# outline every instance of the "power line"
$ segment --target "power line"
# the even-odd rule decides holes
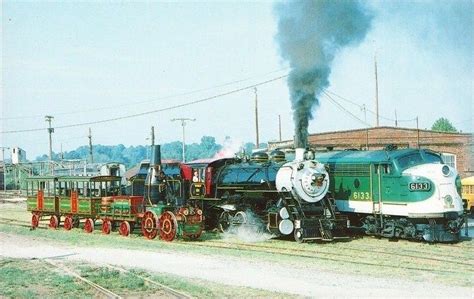
[[[329,90],[327,90],[325,91],[337,97],[342,100],[352,104],[359,107],[362,110],[364,110],[364,105],[361,105],[357,103],[339,95]],[[414,121],[416,120],[416,116],[415,118],[409,119],[401,119],[403,120],[397,119],[398,122],[409,122]],[[395,121],[395,119],[383,116],[379,114],[379,117],[385,120],[390,121]],[[374,115],[377,113],[365,107],[365,110]]]
[[[161,100],[179,97],[195,94],[201,92],[223,87],[238,83],[244,82],[253,79],[263,76],[283,71],[289,68],[284,68],[266,73],[260,75],[248,77],[243,79],[236,80],[213,86],[199,89],[197,89],[186,92],[165,96],[152,99],[148,100],[140,101],[118,105],[100,107],[88,109],[72,111],[66,112],[54,113],[55,116],[62,115],[68,115],[89,112],[107,110],[126,107],[129,106],[133,106],[138,104],[142,104],[154,102]],[[36,118],[44,116],[42,115],[32,115],[28,116],[6,117],[1,117],[0,120],[26,119]]]
[[[175,109],[184,107],[208,101],[221,97],[240,92],[245,90],[252,89],[258,86],[264,85],[287,77],[289,75],[285,73],[285,75],[274,78],[258,83],[247,86],[212,96],[192,101],[163,108],[144,112],[112,118],[94,121],[72,124],[68,125],[56,126],[55,129],[61,129],[75,127],[85,126],[115,121],[125,119],[133,118],[137,117],[156,113]],[[4,131],[0,132],[0,134],[22,133],[25,132],[42,131],[48,128],[32,128],[30,129],[18,130]]]
[[[323,91],[323,94],[334,104],[342,110],[351,116],[355,119],[363,124],[368,127],[371,127],[371,125],[366,122],[362,120],[351,112],[345,108],[340,104],[325,91]]]

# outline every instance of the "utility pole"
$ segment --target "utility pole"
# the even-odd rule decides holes
[[[1,147],[2,151],[2,155],[3,171],[3,190],[6,191],[6,170],[5,153],[4,155],[5,149],[11,149],[8,147]]]
[[[397,111],[395,108],[395,126],[398,127]]]
[[[363,104],[361,110],[363,111],[364,115],[364,121],[367,125],[367,113],[366,106],[367,105]]]
[[[279,139],[280,143],[282,141],[282,137],[281,124],[281,115],[278,115],[279,125]]]
[[[89,141],[89,148],[90,162],[92,165],[93,161],[93,154],[92,139],[91,128],[89,128],[89,133],[88,137]]]
[[[254,90],[255,96],[255,117],[256,135],[256,148],[259,148],[259,131],[258,114],[258,100],[257,89],[255,86]]]
[[[171,119],[171,121],[181,121],[182,131],[182,158],[183,164],[185,161],[185,130],[186,122],[189,121],[196,121],[196,119],[186,118],[173,118],[175,119]]]
[[[51,122],[54,117],[52,116],[47,115],[46,117],[45,115],[45,121],[48,122],[49,126],[48,128],[49,138],[49,160],[52,161],[52,133],[54,133],[54,128],[51,127]]]
[[[380,126],[379,125],[379,108],[378,89],[378,78],[377,67],[377,63],[376,52],[374,55],[374,59],[375,77],[375,97],[376,115],[376,127]]]
[[[420,147],[420,135],[419,128],[419,124],[418,115],[416,118],[417,134],[417,144],[419,150]]]

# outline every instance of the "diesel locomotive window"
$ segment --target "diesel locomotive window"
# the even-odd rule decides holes
[[[411,167],[423,163],[423,160],[420,154],[421,153],[412,153],[398,158],[398,165],[403,169]]]
[[[379,165],[374,165],[374,169],[375,173],[380,174],[391,174],[392,172],[392,165],[390,164],[381,164]]]
[[[440,156],[434,153],[426,152],[425,153],[425,160],[430,163],[442,163],[442,160]]]

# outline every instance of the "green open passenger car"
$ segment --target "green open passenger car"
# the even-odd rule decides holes
[[[36,228],[41,218],[46,216],[50,216],[49,228],[58,228],[60,224],[62,215],[64,218],[63,227],[68,230],[79,226],[81,219],[85,219],[84,224],[84,230],[89,233],[94,230],[95,221],[98,217],[100,206],[103,198],[120,194],[120,183],[121,177],[115,176],[46,176],[42,177],[32,177],[27,179],[27,209],[32,212],[32,227]]]

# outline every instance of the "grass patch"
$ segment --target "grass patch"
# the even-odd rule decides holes
[[[63,263],[65,266],[89,280],[123,297],[165,297],[169,295],[159,286],[148,282],[140,277],[144,277],[190,295],[196,298],[249,297],[272,298],[295,298],[294,295],[285,294],[250,288],[229,286],[196,279],[190,279],[164,274],[151,274],[143,270],[133,269],[129,272],[124,272],[106,267],[100,267],[92,265],[74,262]],[[0,297],[13,298],[50,298],[55,297],[66,298],[92,298],[98,295],[97,291],[77,278],[61,273],[58,269],[40,260],[14,259],[0,259]]]
[[[62,297],[66,295],[73,298],[79,298],[88,297],[94,295],[90,291],[87,286],[71,277],[60,273],[38,260],[8,259],[0,259],[0,297],[19,298],[46,297]]]

